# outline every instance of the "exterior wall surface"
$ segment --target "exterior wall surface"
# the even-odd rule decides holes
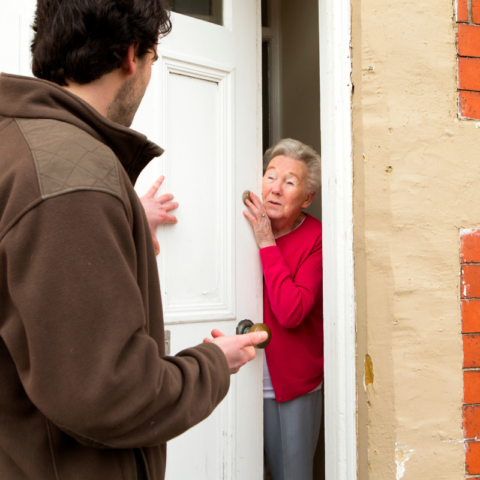
[[[480,131],[476,122],[458,118],[456,25],[455,6],[451,0],[352,0],[353,106],[354,164],[355,260],[358,336],[359,478],[375,480],[460,480],[465,478],[465,445],[462,424],[463,385],[463,361],[460,301],[460,230],[480,227]]]

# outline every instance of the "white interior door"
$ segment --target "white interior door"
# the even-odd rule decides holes
[[[160,227],[158,234],[161,251],[158,260],[166,328],[170,333],[172,354],[200,342],[215,327],[228,334],[234,334],[236,323],[245,318],[262,322],[262,276],[258,252],[250,226],[243,216],[242,192],[247,189],[259,192],[262,173],[260,115],[260,6],[258,0],[223,0],[223,6],[219,1],[211,0],[212,7],[223,9],[223,26],[172,12],[173,31],[159,45],[159,59],[155,66],[149,89],[132,126],[166,149],[164,155],[155,161],[141,174],[136,189],[142,195],[160,174],[167,176],[160,193],[173,193],[180,206],[176,213],[178,225]],[[262,364],[261,354],[232,379],[230,393],[209,419],[170,443],[168,449],[167,480],[261,479],[263,475]]]
[[[260,193],[261,175],[260,51],[261,41],[259,0],[210,0],[210,10],[199,11],[196,18],[172,13],[173,32],[160,42],[158,63],[154,66],[151,83],[132,127],[165,148],[166,153],[147,167],[138,180],[137,190],[142,195],[160,174],[167,176],[160,192],[172,192],[181,205],[177,212],[178,225],[160,227],[158,234],[161,250],[158,260],[166,327],[170,332],[172,354],[199,343],[214,327],[233,335],[237,321],[248,318],[255,322],[262,320],[262,275],[257,247],[250,227],[243,215],[242,192],[247,189]],[[207,420],[168,445],[167,480],[214,480],[218,479],[259,480],[263,477],[262,354],[233,377],[229,395]],[[31,27],[36,0],[19,0],[0,4],[0,71],[31,76],[29,47],[32,35]],[[209,5],[209,0],[175,0],[180,9]],[[208,12],[220,25],[208,22]]]

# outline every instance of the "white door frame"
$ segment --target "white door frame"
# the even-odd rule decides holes
[[[322,196],[324,271],[325,393],[325,434],[326,480],[352,480],[357,478],[357,404],[356,381],[356,322],[353,241],[353,171],[351,109],[352,86],[351,73],[351,11],[350,0],[319,0],[321,115],[322,174]]]

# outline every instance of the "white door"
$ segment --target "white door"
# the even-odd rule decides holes
[[[250,227],[243,215],[242,192],[247,189],[260,193],[261,175],[260,51],[261,41],[259,0],[210,0],[209,10],[221,25],[177,13],[172,14],[173,31],[160,44],[158,61],[154,67],[151,83],[132,128],[142,132],[165,149],[165,154],[151,163],[138,179],[137,190],[142,195],[160,174],[167,176],[160,192],[172,192],[181,205],[177,212],[178,225],[160,227],[158,234],[161,250],[158,262],[165,317],[165,327],[170,333],[172,354],[201,342],[214,327],[233,335],[237,322],[247,317],[255,322],[262,320],[262,276],[258,253]],[[168,447],[167,480],[174,480],[259,480],[263,477],[262,354],[233,377],[229,395],[206,421],[171,442]],[[2,2],[0,9],[0,71],[31,76],[29,46],[35,0],[23,0],[14,2]],[[175,4],[189,8],[209,2],[176,0]]]
[[[155,66],[149,89],[137,115],[133,128],[145,133],[165,149],[165,153],[144,171],[137,184],[137,191],[142,195],[160,174],[167,176],[160,193],[173,193],[180,206],[176,213],[178,225],[160,227],[158,234],[161,251],[158,260],[166,328],[170,333],[172,354],[200,342],[215,327],[228,334],[234,334],[236,323],[245,318],[262,322],[262,276],[258,252],[250,226],[243,216],[242,192],[247,189],[259,192],[262,173],[260,116],[259,109],[261,32],[258,0],[223,0],[223,26],[181,14],[172,13],[173,31],[159,45],[159,59]],[[170,443],[168,447],[167,480],[261,479],[263,475],[262,365],[260,356],[233,378],[229,394],[209,419]],[[218,8],[220,3],[213,0],[210,6]],[[182,2],[204,4],[209,2]]]

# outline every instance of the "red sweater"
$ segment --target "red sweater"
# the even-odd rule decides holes
[[[277,402],[289,401],[314,390],[323,381],[323,316],[322,224],[309,214],[298,228],[276,240],[276,246],[261,248],[260,253],[264,275],[264,321],[272,330],[272,339],[266,350],[266,358]]]

